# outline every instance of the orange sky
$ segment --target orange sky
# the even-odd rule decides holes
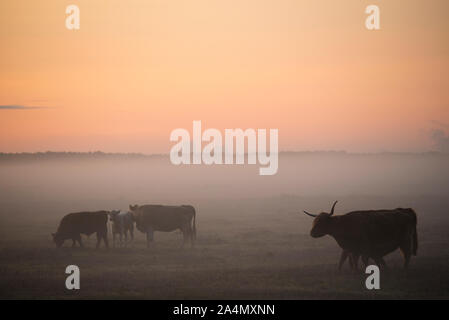
[[[139,152],[148,153],[168,152],[173,144],[169,140],[170,131],[180,127],[191,130],[192,120],[201,120],[204,127],[225,128],[279,128],[279,149],[286,150],[411,151],[432,150],[431,130],[439,127],[431,121],[442,122],[440,129],[447,130],[449,117],[449,0],[368,1],[360,0],[193,0],[126,0],[41,1],[15,0],[0,2],[0,107],[0,152],[73,151]],[[368,4],[378,4],[381,11],[381,31],[369,31],[364,28],[365,9]],[[78,4],[81,12],[81,30],[71,32],[65,28],[65,7],[69,4]],[[11,105],[44,107],[37,109],[5,109]]]

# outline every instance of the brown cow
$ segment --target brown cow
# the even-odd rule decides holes
[[[140,206],[136,205],[129,205],[133,218],[136,223],[136,228],[147,235],[147,246],[149,247],[153,237],[154,231],[159,231],[168,232],[180,229],[183,234],[185,243],[189,241],[193,247],[196,236],[196,213],[194,208],[189,205],[175,206],[153,205],[144,205]]]
[[[371,257],[375,261],[377,265],[386,266],[382,257],[399,248],[402,252],[404,256],[404,268],[407,268],[412,254],[417,255],[418,242],[416,229],[417,221],[417,216],[413,209],[409,208],[406,209],[400,208],[388,210],[353,211],[343,215],[337,216],[333,216],[337,200],[333,205],[330,213],[323,212],[317,215],[303,211],[308,215],[314,217],[313,225],[310,235],[315,238],[327,235],[332,236],[343,250],[365,257]]]
[[[61,221],[57,232],[52,234],[55,243],[57,247],[61,247],[65,240],[72,239],[72,247],[74,247],[77,241],[82,248],[83,246],[81,238],[81,234],[90,235],[96,232],[97,240],[96,248],[98,248],[102,239],[104,242],[106,247],[108,248],[107,230],[108,211],[98,211],[96,212],[83,212],[71,213],[64,216]]]

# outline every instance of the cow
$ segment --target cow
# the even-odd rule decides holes
[[[184,244],[190,241],[191,246],[193,247],[196,236],[196,213],[194,207],[189,205],[175,206],[153,205],[144,205],[140,206],[136,205],[130,205],[129,208],[136,223],[136,228],[141,232],[146,234],[147,240],[147,246],[150,247],[150,242],[152,242],[154,231],[159,231],[168,232],[180,229],[183,234]]]
[[[125,246],[128,241],[128,232],[129,232],[131,240],[135,239],[134,238],[134,223],[133,218],[131,212],[127,211],[128,212],[118,210],[114,210],[109,213],[110,220],[112,223],[113,247],[115,247],[116,241],[116,234],[119,234],[120,247],[123,245],[123,236],[125,240]]]
[[[312,214],[304,210],[304,214],[314,217],[313,225],[310,233],[312,237],[317,238],[329,235],[333,237],[342,249],[356,255],[360,255],[365,258],[369,257],[373,259],[378,266],[386,267],[383,257],[399,248],[402,252],[404,257],[404,268],[408,268],[411,256],[417,254],[418,243],[417,232],[417,216],[413,209],[409,208],[399,208],[391,210],[379,210],[357,211],[350,212],[343,215],[333,216],[336,202],[335,200],[330,213],[323,212],[319,214]]]
[[[52,234],[55,243],[57,247],[61,247],[66,239],[72,239],[72,247],[75,247],[77,241],[81,247],[84,247],[81,238],[81,234],[90,235],[96,232],[97,240],[96,248],[99,248],[102,238],[107,249],[108,248],[107,229],[108,211],[97,211],[95,212],[83,212],[69,213],[63,217],[58,228],[57,232]]]

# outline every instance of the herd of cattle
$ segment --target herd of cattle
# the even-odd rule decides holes
[[[355,211],[342,215],[333,216],[337,200],[332,207],[330,213],[323,212],[319,214],[314,214],[304,211],[307,215],[314,217],[313,224],[310,234],[315,238],[329,235],[335,239],[339,246],[343,249],[339,264],[339,270],[348,258],[350,265],[355,271],[358,267],[358,261],[360,256],[365,266],[369,264],[369,259],[373,259],[376,264],[382,267],[386,267],[383,257],[399,248],[404,255],[404,268],[408,267],[411,256],[417,254],[418,241],[417,236],[417,216],[413,209],[409,208],[405,209],[401,208],[390,210]],[[183,233],[184,244],[189,242],[193,247],[196,236],[196,213],[194,207],[189,205],[175,206],[153,205],[129,205],[129,211],[112,211],[80,212],[67,214],[61,221],[57,232],[53,234],[53,239],[58,248],[67,240],[72,240],[72,246],[75,246],[77,241],[82,248],[81,234],[90,235],[96,232],[97,240],[97,249],[103,239],[105,247],[109,247],[107,226],[108,218],[112,223],[113,245],[116,246],[116,238],[118,234],[120,247],[128,242],[128,233],[132,241],[134,234],[134,226],[141,232],[146,234],[148,247],[153,240],[153,235],[155,231],[169,232],[179,230]]]
[[[123,237],[127,243],[129,233],[132,240],[134,233],[134,223],[138,231],[146,234],[148,247],[153,239],[154,231],[160,231],[167,232],[179,230],[183,233],[185,243],[190,241],[192,247],[196,238],[196,213],[194,208],[189,205],[175,206],[151,205],[135,206],[129,205],[129,212],[113,211],[79,212],[67,214],[62,219],[58,228],[57,232],[52,234],[55,243],[57,247],[61,247],[65,240],[72,240],[72,248],[78,243],[83,248],[81,234],[90,235],[96,232],[97,240],[96,248],[98,248],[103,240],[106,247],[109,247],[107,232],[107,226],[108,216],[112,223],[113,245],[115,246],[116,235],[119,234],[120,245],[123,245]]]

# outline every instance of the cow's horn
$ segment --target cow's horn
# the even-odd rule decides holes
[[[304,213],[312,217],[316,217],[317,215],[309,213],[306,211],[304,211]]]
[[[332,216],[334,214],[334,210],[335,206],[336,205],[338,201],[335,201],[332,207],[331,211],[329,215]]]

